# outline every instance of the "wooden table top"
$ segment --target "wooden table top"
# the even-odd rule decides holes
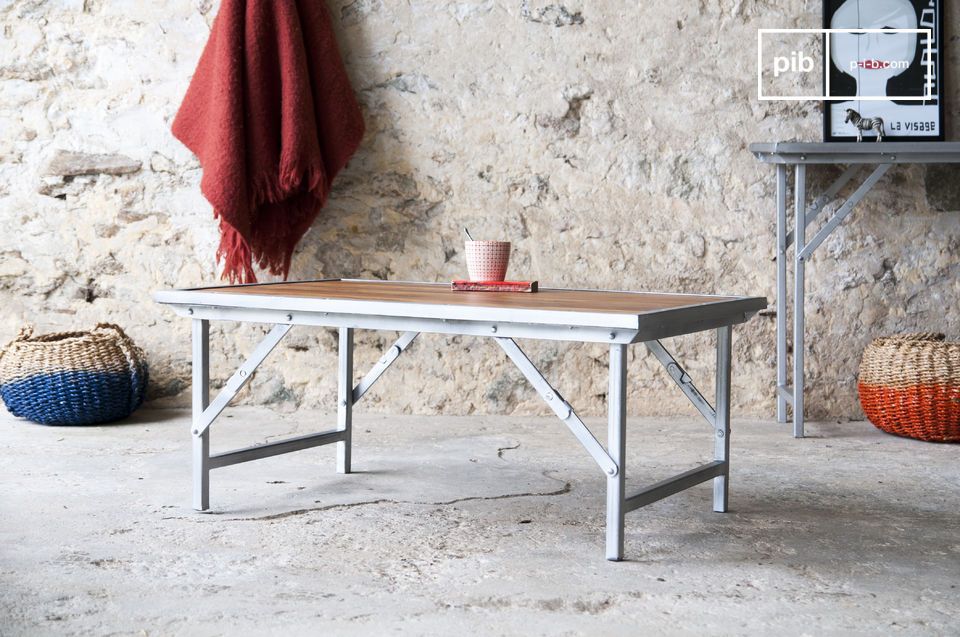
[[[227,295],[239,295],[272,296],[301,299],[328,299],[490,308],[625,314],[635,315],[664,310],[743,300],[745,297],[680,294],[560,289],[542,289],[537,293],[451,291],[450,284],[377,281],[367,280],[326,280],[202,288],[193,291]],[[756,299],[762,302],[765,307],[765,299]]]

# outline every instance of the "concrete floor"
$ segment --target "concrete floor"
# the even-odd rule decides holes
[[[188,414],[143,410],[131,423],[96,428],[50,428],[0,418],[0,635],[138,634],[149,635],[337,634],[642,635],[931,635],[960,634],[960,448],[893,438],[863,423],[810,425],[807,440],[790,439],[785,427],[765,422],[734,422],[731,513],[712,514],[707,484],[628,515],[626,563],[603,560],[604,477],[561,424],[553,418],[357,416],[354,476],[334,473],[332,446],[214,471],[211,515],[190,511]],[[692,419],[630,421],[628,475],[634,488],[706,460],[712,441],[705,423]],[[237,408],[214,426],[215,449],[328,428],[331,417],[309,412],[277,416],[264,409]]]

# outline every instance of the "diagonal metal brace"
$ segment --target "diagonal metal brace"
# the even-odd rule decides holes
[[[691,378],[669,352],[663,346],[658,339],[644,343],[652,354],[656,357],[689,400],[698,410],[712,427],[716,428],[716,413],[713,407],[706,399],[693,383]]]
[[[861,171],[862,165],[855,164],[850,166],[813,202],[808,206],[805,212],[805,221],[807,226],[822,212],[827,205],[833,201],[846,184],[850,182],[854,176]],[[794,239],[794,232],[790,231],[786,237],[786,247],[792,246]]]
[[[413,341],[414,341],[420,332],[404,332],[397,341],[391,346],[357,385],[353,388],[352,397],[353,403],[357,403],[362,397]]]
[[[604,472],[609,476],[616,476],[619,468],[603,447],[592,434],[570,405],[550,384],[520,348],[512,338],[496,337],[496,341],[556,414],[566,425]]]
[[[208,407],[195,417],[192,432],[194,436],[201,436],[229,403],[250,379],[253,373],[288,332],[292,328],[292,324],[277,324],[256,347],[248,360],[234,373]]]
[[[834,214],[831,218],[803,248],[796,256],[799,261],[807,261],[816,249],[849,214],[854,208],[875,185],[890,168],[893,164],[880,164],[874,170],[854,193],[850,197]]]

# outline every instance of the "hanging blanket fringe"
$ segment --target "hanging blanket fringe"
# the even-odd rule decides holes
[[[216,257],[224,263],[223,277],[233,282],[256,282],[254,266],[287,278],[294,249],[326,203],[334,179],[358,148],[364,134],[363,118],[340,57],[326,3],[310,0],[223,0],[201,59],[173,124],[173,134],[197,155],[204,170],[200,188],[213,207],[222,234]]]

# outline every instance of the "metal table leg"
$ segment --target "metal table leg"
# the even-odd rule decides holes
[[[353,386],[353,328],[341,328],[339,336],[338,393],[337,428],[329,430],[211,454],[209,436],[210,427],[228,404],[252,377],[254,373],[293,326],[289,323],[276,324],[256,347],[248,360],[233,374],[213,401],[209,400],[209,370],[208,363],[209,341],[209,325],[206,319],[193,321],[193,423],[194,507],[199,510],[209,509],[209,471],[215,469],[330,444],[337,444],[337,470],[342,473],[351,473],[352,405],[360,400],[417,336],[416,332],[405,332],[357,385]]]
[[[615,475],[607,476],[606,551],[606,559],[617,562],[623,558],[624,549],[625,493],[626,402],[626,344],[613,344],[610,349],[608,403],[608,435],[607,452],[619,468]]]
[[[879,164],[812,237],[808,242],[805,228],[820,215],[839,194],[841,190],[861,172],[862,165],[851,165],[819,196],[808,207],[806,203],[805,164],[794,164],[796,184],[794,206],[795,211],[794,230],[787,233],[786,194],[786,165],[777,165],[777,416],[778,422],[786,422],[788,404],[793,406],[793,434],[799,438],[804,436],[804,317],[805,265],[815,251],[853,210],[890,168],[892,164]],[[792,243],[794,247],[795,283],[793,306],[793,386],[787,385],[787,345],[789,337],[786,312],[787,302],[787,251]]]
[[[209,320],[193,319],[192,327],[192,429],[197,430],[201,425],[205,410],[209,403]],[[200,511],[208,510],[209,506],[210,442],[210,430],[205,428],[199,435],[192,435],[193,459],[193,508]]]
[[[716,359],[716,393],[714,426],[715,432],[715,460],[723,463],[724,470],[722,475],[715,477],[713,483],[713,511],[718,512],[726,512],[728,507],[729,467],[731,356],[732,327],[728,326],[717,330]]]
[[[805,178],[806,166],[798,163],[795,167],[795,223],[794,236],[795,244],[794,299],[793,318],[794,322],[793,349],[793,434],[796,438],[804,437],[804,318],[805,284],[805,261],[801,255],[806,245],[806,207]]]
[[[777,214],[776,227],[777,237],[776,260],[777,273],[776,308],[776,343],[777,389],[776,393],[777,403],[777,423],[787,423],[787,399],[783,394],[787,389],[787,318],[786,314],[787,302],[787,244],[786,235],[787,231],[786,204],[786,165],[777,165],[776,184]]]
[[[337,472],[346,474],[351,472],[352,420],[352,413],[354,388],[353,381],[353,352],[354,348],[353,333],[353,328],[339,328],[338,391],[338,402],[337,431],[342,432],[342,439],[336,443],[337,467]]]

